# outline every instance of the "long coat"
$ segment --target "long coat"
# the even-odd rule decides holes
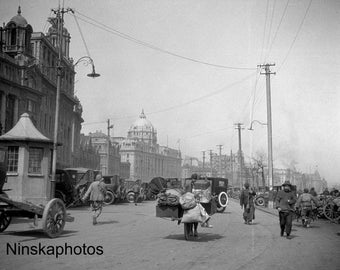
[[[244,209],[244,211],[243,216],[245,221],[252,221],[254,218],[255,220],[255,211],[254,198],[256,194],[254,191],[250,191],[249,189],[244,189],[246,190],[242,190],[240,197],[240,204]]]

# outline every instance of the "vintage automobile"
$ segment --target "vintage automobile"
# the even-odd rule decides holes
[[[183,222],[184,226],[184,236],[187,241],[196,236],[193,232],[193,228],[196,227],[199,221],[189,221],[183,218],[189,213],[184,209],[192,209],[190,208],[184,208],[182,200],[186,200],[182,196],[189,198],[192,194],[191,193],[195,194],[195,200],[199,199],[200,205],[203,206],[208,215],[212,215],[218,212],[222,212],[226,209],[228,202],[227,187],[228,189],[228,179],[212,177],[193,177],[184,179],[184,189],[169,187],[168,182],[164,179],[153,179],[151,183],[159,187],[154,191],[159,190],[158,199],[158,205],[156,205],[156,217],[169,218],[172,220],[178,220],[178,224]],[[185,192],[191,192],[189,193],[183,193]],[[173,199],[177,198],[177,200]]]
[[[76,197],[76,190],[74,185],[72,179],[71,175],[66,171],[61,169],[57,169],[56,172],[56,181],[55,194],[55,198],[58,198],[62,200],[65,204],[67,206],[74,202],[74,201]]]
[[[217,211],[218,213],[224,212],[227,206],[228,202],[228,197],[227,193],[228,189],[228,179],[224,178],[212,177],[201,177],[198,179],[186,178],[184,182],[184,186],[186,191],[190,191],[195,194],[198,194],[201,198],[201,202],[206,203],[213,199],[216,203]]]
[[[108,176],[103,176],[105,185],[107,190],[106,196],[104,202],[107,205],[111,204],[125,200],[126,197],[125,180],[121,178],[117,175],[112,175],[114,176],[106,175]]]
[[[76,205],[81,205],[82,203],[80,199],[83,196],[90,185],[95,179],[96,173],[94,170],[88,168],[84,168],[78,167],[80,168],[66,168],[61,170],[57,170],[56,175],[56,186],[55,197],[61,199],[68,206],[71,202]]]
[[[133,203],[134,202],[135,194],[133,190],[133,186],[135,185],[136,181],[130,180],[125,180],[124,186],[125,188],[126,199],[129,203]],[[138,183],[140,187],[141,192],[140,193],[138,199],[139,202],[143,201],[144,197],[144,193],[142,188],[142,184],[140,180],[139,179]]]

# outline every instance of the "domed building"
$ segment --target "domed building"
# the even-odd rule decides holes
[[[157,132],[151,122],[147,119],[143,110],[142,111],[139,117],[129,128],[126,138],[122,138],[120,142],[121,161],[130,163],[130,180],[135,180],[140,179],[144,182],[148,182],[153,178],[158,176],[166,178],[181,177],[181,154],[179,150],[173,149],[166,146],[160,146],[157,142]]]

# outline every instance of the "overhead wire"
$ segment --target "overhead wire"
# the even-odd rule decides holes
[[[85,22],[117,36],[135,43],[146,47],[157,51],[163,53],[179,58],[196,63],[214,67],[217,68],[229,69],[236,70],[255,70],[255,68],[245,67],[228,66],[224,65],[211,63],[204,61],[181,55],[161,48],[153,45],[151,44],[135,38],[130,35],[124,33],[104,24],[78,11],[76,11],[79,15],[84,17],[87,19],[77,16],[77,18]]]
[[[261,51],[260,60],[262,63],[262,58],[264,50],[265,42],[266,31],[267,25],[268,12],[269,6],[269,0],[267,0],[266,9],[265,16],[265,20],[263,33],[262,40],[262,46]]]
[[[284,65],[296,41],[304,23],[311,6],[313,0],[310,0],[309,4],[308,5],[302,20],[299,26],[295,36],[288,50],[286,55],[280,65],[278,69],[278,73]]]
[[[237,85],[242,83],[255,75],[257,73],[252,72],[251,74],[246,76],[241,79],[226,86],[222,88],[205,95],[195,98],[186,102],[155,111],[152,111],[147,113],[148,115],[161,113],[183,107],[202,100],[218,94],[227,90]],[[134,116],[130,115],[132,116],[128,116],[113,118],[115,117],[113,117],[109,119],[115,120],[119,120],[130,119],[135,117],[135,114]],[[102,123],[105,121],[98,121],[100,122],[95,122],[83,123],[83,125],[88,125]]]
[[[268,58],[271,52],[272,47],[275,41],[276,41],[277,35],[282,24],[282,22],[286,14],[287,10],[290,0],[287,0],[284,10],[281,16],[280,21],[278,25],[274,34],[274,36],[270,44],[267,54],[266,59]]]
[[[272,39],[270,43],[269,48],[265,57],[265,61],[267,60],[270,55],[274,43],[275,43],[277,36],[282,24],[283,20],[285,16],[286,15],[290,0],[287,0],[283,11],[278,25],[274,33],[273,39]],[[250,121],[252,121],[253,120],[255,108],[263,98],[265,94],[265,91],[263,91],[261,96],[257,96],[256,98],[256,95],[257,87],[254,92],[255,92],[253,101],[251,117]],[[272,16],[272,20],[273,18],[274,12],[275,6],[274,6]],[[257,86],[257,82],[256,80],[256,84]]]
[[[265,63],[267,60],[267,56],[269,48],[271,37],[272,26],[275,12],[276,4],[277,0],[274,0],[273,5],[271,17],[270,22],[269,28],[269,32],[267,41],[266,50],[267,53],[265,55],[265,61],[264,59]]]
[[[89,50],[84,37],[83,33],[81,29],[78,21],[76,15],[75,17],[74,12],[72,12],[73,16],[79,31],[83,42],[84,46],[86,50],[87,56],[91,57]]]

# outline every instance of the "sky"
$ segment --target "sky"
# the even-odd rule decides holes
[[[267,127],[258,123],[267,123],[266,79],[258,65],[268,63],[276,65],[269,68],[277,74],[270,75],[271,95],[273,158],[275,168],[285,168],[293,163],[300,172],[310,173],[318,169],[321,176],[331,184],[340,184],[340,45],[340,0],[243,0],[142,0],[138,1],[128,0],[115,1],[65,0],[60,4],[75,9],[75,14],[65,13],[65,26],[71,34],[70,56],[76,60],[85,55],[92,57],[100,77],[95,79],[88,78],[89,66],[77,65],[75,91],[83,106],[83,123],[82,132],[86,134],[100,130],[106,132],[108,118],[114,125],[112,136],[126,136],[130,126],[139,116],[142,110],[157,130],[159,144],[181,149],[183,155],[193,156],[202,159],[202,152],[211,149],[218,154],[217,144],[223,145],[222,154],[238,151],[238,135],[234,123],[242,123],[242,149],[247,161],[259,153],[267,153]],[[58,0],[0,0],[0,19],[6,23],[16,14],[19,4],[23,15],[36,32],[46,33],[49,26],[47,19],[51,15],[51,8],[58,8]],[[253,131],[248,130],[253,119]]]

